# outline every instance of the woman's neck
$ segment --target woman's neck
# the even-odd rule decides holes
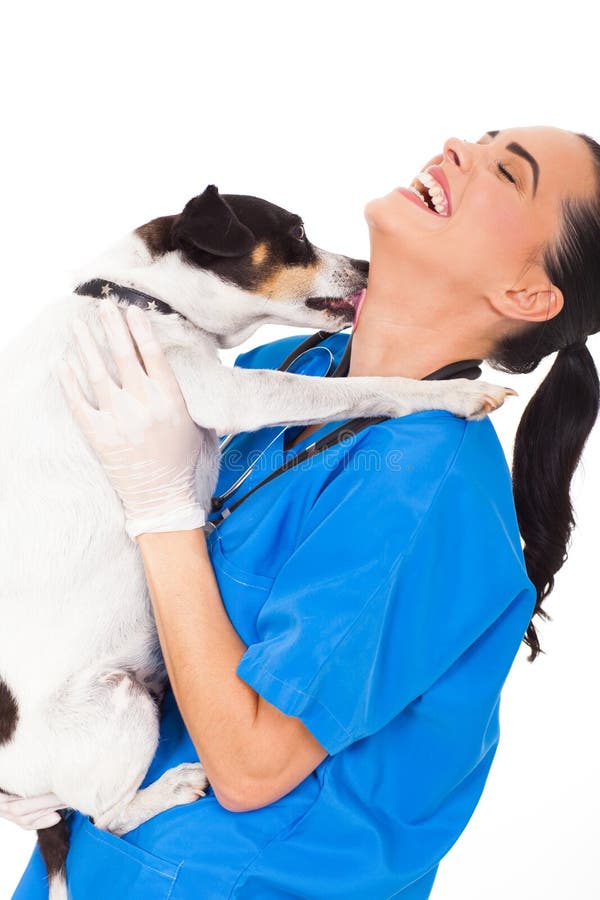
[[[398,376],[416,379],[421,379],[445,366],[463,359],[486,359],[483,345],[478,349],[474,346],[472,322],[467,330],[467,323],[454,318],[452,322],[444,321],[437,316],[425,315],[426,325],[409,315],[392,317],[389,313],[389,298],[381,298],[369,287],[358,320],[353,331],[348,376]]]

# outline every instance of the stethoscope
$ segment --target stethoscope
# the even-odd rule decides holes
[[[260,487],[279,475],[319,452],[357,433],[365,427],[384,421],[388,416],[356,418],[343,424],[330,433],[308,445],[294,457],[284,463],[229,507],[224,506],[226,500],[234,494],[250,475],[260,460],[288,428],[297,426],[283,426],[271,439],[261,452],[238,478],[221,494],[211,498],[211,512],[220,511],[217,519],[209,520],[203,528],[208,535],[243,502]],[[288,355],[276,370],[287,371],[306,353],[317,351],[323,354],[324,371],[320,374],[324,377],[345,377],[349,369],[352,339],[351,334],[337,367],[332,351],[321,343],[338,332],[318,331],[306,339]],[[439,369],[421,380],[434,380],[460,377],[475,379],[481,375],[480,363],[482,359],[470,359],[452,363]],[[220,454],[229,447],[237,434],[229,434],[223,438],[219,445]]]
[[[333,377],[341,372],[344,361],[343,357],[335,368],[335,357],[329,347],[320,345],[319,343],[336,332],[329,332],[321,331],[312,335],[293,350],[278,368],[279,371],[289,371],[293,365],[307,353],[317,351],[323,355],[324,368],[320,374],[324,377]],[[255,467],[272,446],[290,426],[283,426],[272,438],[250,465],[229,488],[217,497],[212,497],[212,510],[221,509],[225,501],[238,490],[238,489],[250,475]],[[219,445],[220,454],[227,449],[237,435],[233,433],[224,437]],[[334,368],[334,372],[330,375]]]

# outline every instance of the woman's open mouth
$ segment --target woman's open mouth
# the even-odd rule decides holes
[[[444,217],[450,216],[452,211],[449,186],[446,177],[439,166],[430,166],[427,170],[420,172],[408,188],[396,188],[399,192],[419,205],[431,214]]]

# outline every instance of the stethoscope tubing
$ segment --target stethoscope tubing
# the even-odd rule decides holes
[[[351,423],[340,426],[332,433],[308,445],[296,456],[290,459],[255,486],[228,508],[222,509],[224,501],[230,497],[249,476],[261,458],[278,438],[291,426],[282,426],[255,460],[223,494],[213,497],[211,501],[212,512],[221,511],[217,520],[207,522],[205,529],[209,533],[248,497],[257,489],[304,459],[343,439],[346,435],[355,434],[369,425],[384,421],[389,416],[354,418]],[[339,363],[332,372],[335,361],[333,354],[329,348],[320,346],[325,339],[338,332],[319,331],[311,335],[290,353],[278,368],[279,371],[288,371],[291,367],[304,353],[315,349],[324,351],[328,354],[327,369],[322,377],[341,377],[347,375],[351,349],[351,338],[348,342]],[[474,379],[479,377],[481,373],[479,366],[481,359],[469,359],[451,363],[426,376],[423,380],[463,377]],[[218,447],[221,453],[229,446],[236,435],[232,433],[224,437]]]
[[[335,359],[331,350],[319,344],[334,332],[318,332],[311,335],[290,353],[277,370],[282,371],[289,371],[292,365],[300,359],[303,355],[316,349],[327,354],[327,367],[322,376],[327,378],[335,364]],[[213,505],[217,503],[219,507],[244,483],[260,460],[273,444],[290,426],[283,426],[273,437],[252,463],[227,490],[217,497],[213,497]],[[223,437],[219,445],[219,450],[221,454],[228,448],[236,436],[235,432]]]

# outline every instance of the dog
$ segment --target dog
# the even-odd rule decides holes
[[[124,530],[124,513],[100,463],[69,413],[55,367],[61,359],[70,361],[89,400],[94,401],[71,336],[74,317],[84,318],[105,358],[108,371],[119,383],[99,314],[99,303],[142,302],[180,385],[191,416],[202,429],[204,443],[197,475],[197,497],[207,510],[217,480],[219,461],[218,435],[249,431],[276,424],[302,425],[366,415],[399,416],[427,408],[443,408],[463,417],[480,418],[504,400],[507,389],[466,379],[435,381],[374,377],[326,379],[269,370],[246,370],[222,365],[217,350],[244,342],[263,322],[338,331],[352,323],[359,294],[367,283],[369,263],[319,249],[307,239],[302,218],[262,199],[243,195],[223,195],[211,184],[178,214],[156,218],[133,231],[83,271],[74,292],[49,305],[0,355],[1,383],[13,385],[0,396],[2,491],[0,616],[0,784],[3,791],[29,797],[54,791],[67,805],[90,817],[97,827],[122,835],[163,810],[203,797],[208,782],[201,764],[192,762],[170,770],[142,792],[138,790],[158,747],[160,703],[167,681],[139,551]],[[66,900],[67,824],[63,818],[56,825],[38,832],[40,850],[47,866],[51,900]]]

